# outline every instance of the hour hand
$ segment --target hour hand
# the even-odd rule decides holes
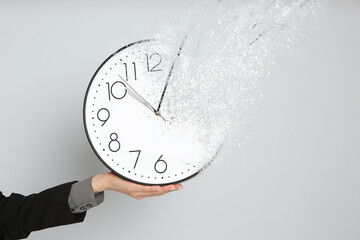
[[[155,108],[153,108],[151,104],[144,99],[141,95],[136,92],[137,91],[133,89],[127,81],[123,79],[119,73],[118,75],[123,81],[130,90],[136,95],[138,100],[145,106],[151,110],[155,115],[160,116],[165,122],[166,120],[160,115],[161,114],[157,112]]]

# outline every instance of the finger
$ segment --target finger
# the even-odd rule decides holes
[[[149,190],[147,191],[137,193],[141,196],[148,197],[156,196],[160,196],[168,193],[171,191],[169,188],[165,189],[161,187],[156,187],[158,188],[149,188]],[[170,189],[174,189],[176,188],[172,188]]]
[[[169,193],[170,192],[161,191],[163,192],[159,192],[145,193],[140,195],[140,197],[144,198],[155,197],[161,196]]]
[[[175,184],[171,185],[163,186],[155,192],[147,192],[150,194],[154,193],[154,195],[158,196],[166,194],[173,191],[177,191],[182,189],[182,185],[180,184]]]
[[[176,189],[174,185],[165,185],[167,186],[162,186],[161,189],[163,191],[168,191],[175,190]]]
[[[176,189],[179,190],[183,189],[183,188],[182,184],[178,183],[180,184],[175,184]]]
[[[181,190],[183,188],[181,184],[174,184],[170,185],[164,186],[161,188],[165,191],[172,191]]]
[[[141,199],[149,197],[161,196],[170,192],[180,190],[182,189],[182,185],[180,184],[170,184],[172,185],[160,186],[150,186],[138,185],[136,191],[136,193],[137,199]]]
[[[149,186],[143,185],[139,185],[134,189],[133,190],[134,192],[141,193],[148,193],[157,192],[161,192],[162,190],[160,186]]]

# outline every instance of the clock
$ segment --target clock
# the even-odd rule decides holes
[[[151,39],[135,42],[121,48],[106,59],[96,71],[91,80],[87,89],[84,102],[83,115],[84,125],[87,137],[92,148],[100,160],[113,172],[123,178],[133,182],[145,185],[164,185],[181,182],[195,175],[213,160],[219,148],[218,141],[211,147],[200,139],[200,132],[196,124],[186,124],[178,119],[176,109],[171,109],[170,93],[176,94],[174,81],[180,81],[173,76],[177,69],[176,65],[184,45],[185,38],[180,47],[174,47],[156,40]]]

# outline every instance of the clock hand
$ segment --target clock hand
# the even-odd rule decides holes
[[[160,108],[164,97],[166,92],[170,77],[171,77],[174,67],[176,60],[179,58],[182,51],[184,45],[187,38],[187,36],[185,36],[181,44],[176,58],[173,62],[169,73],[166,81],[165,86],[162,93],[161,98],[159,102],[159,104],[155,112],[156,114],[160,114]]]
[[[161,115],[157,113],[155,109],[153,108],[151,104],[147,102],[144,98],[133,89],[124,78],[123,79],[119,73],[118,75],[123,81],[127,86],[128,87],[132,90],[132,92],[136,94],[141,100],[140,102],[151,110],[158,116],[159,116],[165,121],[166,121]]]

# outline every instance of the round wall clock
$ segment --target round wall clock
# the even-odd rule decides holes
[[[212,147],[199,141],[199,131],[193,126],[185,125],[174,117],[174,110],[170,111],[166,99],[169,90],[172,86],[172,76],[176,68],[175,60],[180,56],[185,40],[175,48],[167,47],[159,41],[153,40],[145,40],[132,43],[120,49],[106,59],[96,71],[91,80],[85,96],[83,114],[85,130],[90,144],[100,160],[110,169],[122,178],[141,184],[150,185],[165,185],[182,181],[195,175],[214,158],[219,148],[219,142],[214,142]]]

